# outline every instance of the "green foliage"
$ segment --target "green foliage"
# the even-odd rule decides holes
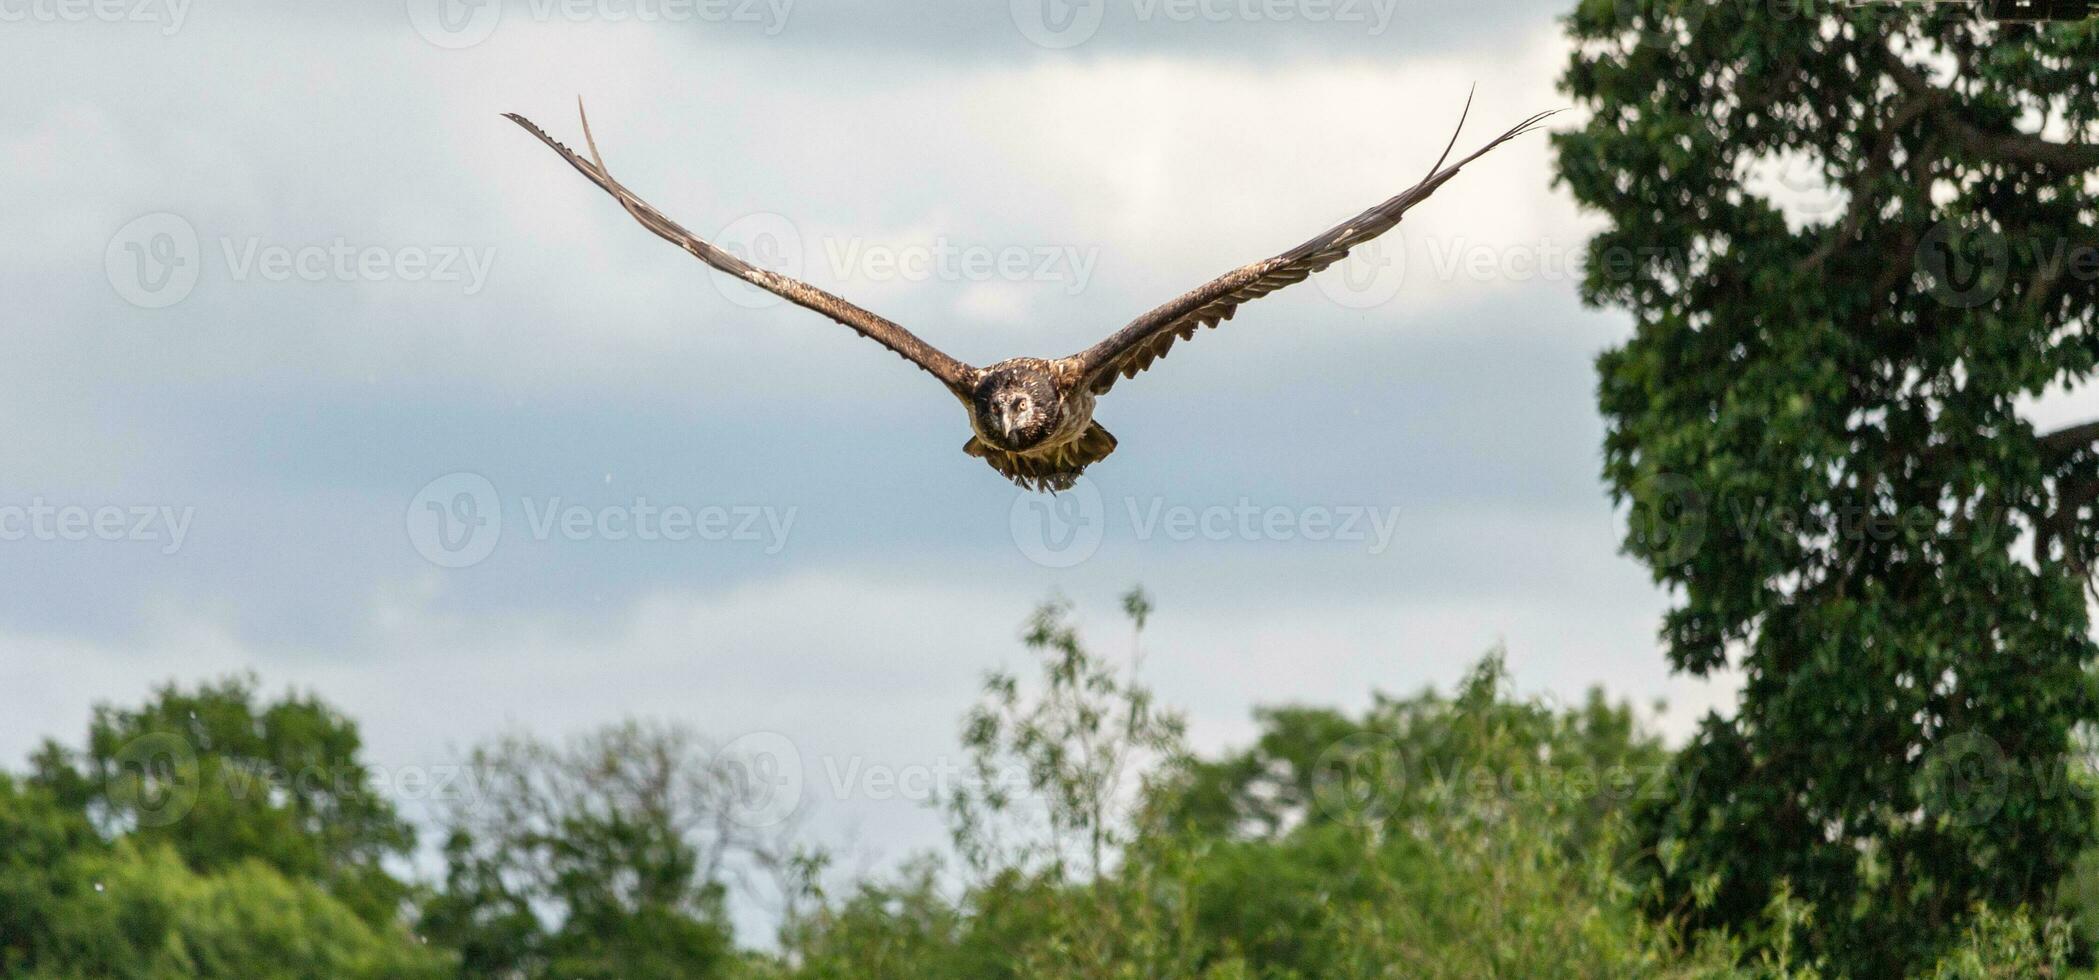
[[[303,876],[285,873],[282,849],[174,830],[203,808],[268,832],[341,840],[322,823],[283,819],[291,796],[266,809],[198,774],[286,751],[206,728],[196,758],[150,758],[105,748],[106,785],[47,745],[35,780],[0,776],[0,976],[52,980],[93,977],[428,978],[998,978],[1655,977],[1706,980],[1818,980],[1847,972],[1814,942],[1822,910],[1782,881],[1744,926],[1686,939],[1640,911],[1662,886],[1626,872],[1648,858],[1627,837],[1627,811],[1685,792],[1667,781],[1667,756],[1629,708],[1594,693],[1574,707],[1515,696],[1499,654],[1482,659],[1453,693],[1378,698],[1360,715],[1307,707],[1263,709],[1254,745],[1203,759],[1187,750],[1180,723],[1139,681],[1137,646],[1151,603],[1136,592],[1123,604],[1134,631],[1129,664],[1111,665],[1084,645],[1063,602],[1041,608],[1025,633],[1037,676],[994,675],[963,725],[975,781],[943,801],[960,864],[925,856],[889,875],[824,889],[827,856],[796,847],[765,801],[757,758],[719,748],[682,728],[625,723],[556,744],[521,734],[484,745],[447,821],[446,876],[436,888],[390,881],[417,906],[417,930],[370,918],[334,893],[341,880],[324,861]],[[2068,952],[2068,926],[2043,914],[1978,906],[1925,974],[1948,978],[2061,976]],[[723,907],[729,885],[770,871],[792,902],[776,953],[735,949]],[[154,713],[249,700],[208,686],[208,697],[161,694],[142,711],[97,710],[108,731],[136,733]],[[316,701],[286,702],[327,723],[285,743],[355,745],[355,728]],[[371,812],[313,797],[305,813]]]
[[[203,874],[193,869],[165,840],[128,837],[108,844],[95,832],[84,812],[63,804],[50,790],[0,777],[0,975],[47,980],[90,976],[166,980],[209,977],[429,978],[450,975],[448,956],[419,944],[395,923],[370,923],[314,881],[294,880],[252,857]]]
[[[212,875],[198,875],[171,849],[157,844],[142,852],[126,840],[104,854],[78,857],[69,869],[74,888],[49,896],[44,940],[48,945],[27,977],[111,976],[144,978],[245,977],[434,978],[450,974],[446,957],[413,941],[398,926],[368,924],[318,886],[288,879],[261,861],[249,860]]]
[[[2089,796],[2066,791],[2064,763],[2074,725],[2099,715],[2084,592],[2099,528],[2088,516],[2099,482],[2091,428],[2039,434],[2017,414],[2021,398],[2088,379],[2099,356],[2099,237],[2089,191],[2099,152],[2088,141],[2099,119],[2099,21],[2045,28],[1983,23],[1974,6],[1583,0],[1568,22],[1577,49],[1564,83],[1591,117],[1557,140],[1562,180],[1609,223],[1589,244],[1583,296],[1633,314],[1634,338],[1599,358],[1607,480],[1633,513],[1626,545],[1678,598],[1661,631],[1674,666],[1699,675],[1733,662],[1746,686],[1733,718],[1710,717],[1677,762],[1684,794],[1643,808],[1656,911],[1700,927],[1750,932],[1783,881],[1815,912],[1797,938],[1838,973],[1886,976],[1926,969],[1961,932],[1975,904],[2046,908],[2057,882],[2094,833]],[[1789,221],[1753,178],[1774,169],[1827,181],[1838,201],[1827,213]],[[2032,115],[2054,121],[2046,140],[2019,130]]]
[[[1619,810],[1663,765],[1660,747],[1637,729],[1630,710],[1594,696],[1578,709],[1561,710],[1511,697],[1499,657],[1484,660],[1454,697],[1381,698],[1360,719],[1314,708],[1264,710],[1256,746],[1215,760],[1192,759],[1147,690],[1086,650],[1068,620],[1068,606],[1055,602],[1039,611],[1027,633],[1042,673],[1033,687],[999,674],[964,727],[981,782],[1013,770],[1024,775],[1007,794],[975,789],[948,808],[968,872],[956,897],[939,862],[923,860],[892,880],[867,882],[791,923],[783,936],[789,975],[803,977],[1089,977],[1606,976],[1681,973],[1723,957],[1687,958],[1636,912],[1630,886],[1619,876]],[[1124,806],[1097,805],[1119,797],[1111,773],[1125,778],[1135,796]],[[1151,759],[1149,773],[1128,773],[1118,762]],[[1017,838],[1049,842],[1039,847],[987,846]],[[1092,841],[1108,850],[1093,873]]]
[[[408,890],[381,863],[412,851],[414,830],[397,816],[389,799],[373,789],[355,724],[315,698],[289,695],[268,704],[259,701],[253,678],[231,678],[185,691],[167,684],[140,708],[96,707],[83,754],[47,742],[35,761],[35,780],[68,805],[89,814],[107,832],[128,834],[145,852],[165,844],[198,871],[223,870],[257,859],[291,879],[317,881],[370,923],[389,924],[398,917]]]
[[[559,745],[524,736],[504,738],[474,751],[475,790],[448,817],[446,888],[426,905],[420,929],[434,940],[459,949],[466,977],[669,978],[712,975],[729,968],[733,942],[724,911],[723,867],[732,859],[773,854],[765,829],[739,823],[736,772],[694,733],[678,727],[654,727],[629,722]]]
[[[1119,809],[1132,803],[1141,788],[1130,784],[1146,762],[1171,761],[1182,753],[1183,720],[1154,706],[1152,694],[1135,681],[1139,661],[1133,652],[1128,679],[1119,678],[1115,667],[1085,651],[1069,618],[1069,604],[1057,600],[1039,608],[1025,632],[1026,647],[1038,656],[1043,688],[1025,697],[1016,676],[996,671],[986,680],[983,700],[964,721],[963,742],[976,784],[943,801],[953,817],[957,850],[974,869],[1039,865],[1054,877],[1062,877],[1079,857],[1091,877],[1102,874],[1113,851],[1123,844]],[[1124,609],[1139,634],[1152,606],[1142,590],[1132,590],[1123,598]]]
[[[2070,944],[2067,926],[2058,920],[2036,924],[2023,908],[2009,914],[1981,906],[1973,918],[1963,942],[1938,961],[1930,975],[1936,980],[1994,980],[2015,978],[2063,976],[2067,972]]]

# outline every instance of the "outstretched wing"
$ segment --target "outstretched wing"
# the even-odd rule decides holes
[[[1108,391],[1119,377],[1131,378],[1165,355],[1176,339],[1190,338],[1198,327],[1214,327],[1219,321],[1230,319],[1239,305],[1298,282],[1344,258],[1351,249],[1392,229],[1408,209],[1425,199],[1465,165],[1499,145],[1536,128],[1552,111],[1533,115],[1462,160],[1443,167],[1457,138],[1456,132],[1427,177],[1413,187],[1285,253],[1235,269],[1147,313],[1099,343],[1058,363],[1096,394]]]
[[[800,306],[822,314],[893,351],[935,376],[964,399],[975,381],[976,370],[931,346],[898,324],[807,283],[753,266],[696,236],[655,209],[608,174],[591,134],[586,114],[582,116],[582,126],[593,159],[586,161],[527,119],[517,114],[504,114],[561,155],[574,168],[620,201],[625,209],[648,230],[682,248],[714,268],[744,280]]]

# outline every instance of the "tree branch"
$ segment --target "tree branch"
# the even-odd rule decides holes
[[[1993,132],[1980,127],[1963,116],[1959,97],[1954,93],[1938,87],[1892,52],[1883,51],[1882,63],[1893,81],[1907,93],[1925,99],[1936,116],[1961,147],[1983,157],[2003,162],[2034,165],[2075,172],[2099,168],[2099,144],[2057,142],[2017,132]]]
[[[2086,573],[2086,564],[2071,542],[2070,535],[2075,527],[2079,511],[2099,500],[2099,475],[2072,476],[2066,473],[2057,476],[2057,499],[2053,511],[2035,522],[2033,556],[2037,565],[2043,562],[2053,541],[2060,540],[2064,543],[2064,559],[2077,574]],[[2090,450],[2099,442],[2099,419],[2062,428],[2037,436],[2044,460],[2050,467],[2060,467],[2081,451]]]
[[[1888,122],[1878,130],[1867,165],[1849,188],[1849,201],[1845,215],[1829,239],[1801,264],[1802,270],[1819,268],[1847,243],[1856,239],[1868,214],[1875,212],[1881,200],[1874,192],[1876,185],[1893,169],[1892,154],[1897,134],[1931,106],[1931,100],[1924,95],[1912,93],[1897,108]]]
[[[2051,462],[2057,462],[2079,449],[2091,447],[2095,442],[2099,442],[2099,419],[2070,426],[2037,436],[2038,441]]]

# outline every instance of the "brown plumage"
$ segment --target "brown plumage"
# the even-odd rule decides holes
[[[1536,128],[1551,112],[1533,115],[1463,159],[1444,167],[1457,138],[1456,133],[1426,177],[1407,190],[1284,253],[1235,269],[1145,314],[1092,347],[1062,359],[1014,358],[980,369],[954,359],[897,324],[809,284],[753,266],[692,234],[638,197],[607,173],[584,115],[582,126],[591,158],[587,161],[520,115],[505,114],[562,156],[571,166],[616,198],[641,225],[714,267],[847,326],[919,366],[939,380],[969,408],[974,435],[963,448],[1024,489],[1055,491],[1068,488],[1084,469],[1113,452],[1117,440],[1091,418],[1095,396],[1109,391],[1118,379],[1133,377],[1164,357],[1175,341],[1230,318],[1241,304],[1302,280],[1344,258],[1349,250],[1390,230],[1412,206],[1424,200],[1468,163],[1505,142]]]

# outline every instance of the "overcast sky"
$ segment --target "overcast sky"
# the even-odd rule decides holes
[[[838,325],[756,297],[658,240],[498,113],[520,111],[571,141],[580,94],[614,173],[677,219],[895,319],[965,361],[1070,353],[1213,274],[1287,247],[1414,182],[1440,151],[1472,82],[1480,88],[1461,148],[1564,99],[1553,84],[1567,57],[1552,4],[1368,0],[1026,0],[885,5],[829,0],[533,0],[505,5],[0,1],[0,171],[8,356],[0,359],[0,574],[0,759],[12,767],[47,734],[78,742],[94,701],[136,702],[153,684],[253,669],[269,688],[308,687],[353,714],[381,767],[444,766],[475,741],[513,727],[560,735],[637,714],[793,749],[812,829],[876,865],[942,840],[938,816],[853,774],[955,764],[957,723],[987,668],[1024,664],[1016,631],[1035,602],[1070,595],[1105,653],[1127,649],[1113,597],[1140,582],[1156,596],[1145,676],[1212,750],[1249,737],[1253,706],[1290,701],[1362,707],[1371,693],[1443,685],[1499,642],[1525,691],[1670,699],[1671,732],[1728,697],[1726,686],[1669,678],[1654,637],[1666,599],[1618,548],[1623,521],[1601,488],[1592,358],[1630,330],[1623,315],[1579,306],[1573,255],[1592,223],[1552,184],[1548,142],[1534,135],[1489,155],[1417,209],[1376,254],[1250,306],[1103,401],[1097,416],[1121,441],[1080,490],[1045,504],[964,455],[965,416],[929,378]]]

